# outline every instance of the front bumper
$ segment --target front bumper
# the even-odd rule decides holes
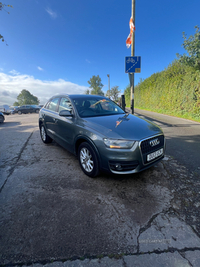
[[[101,159],[101,170],[108,171],[115,174],[130,174],[139,172],[148,168],[152,166],[164,158],[165,146],[165,139],[163,134],[154,136],[136,142],[131,149],[116,149],[102,148],[103,151],[100,151]],[[163,148],[163,153],[148,162],[147,156]],[[152,147],[149,145],[150,141],[155,140],[155,138],[159,140],[159,144]]]

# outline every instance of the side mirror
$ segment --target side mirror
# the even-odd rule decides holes
[[[59,112],[59,116],[68,117],[73,117],[73,113],[72,115],[71,112],[68,110],[62,110]]]

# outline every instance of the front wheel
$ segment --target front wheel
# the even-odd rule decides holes
[[[18,114],[21,115],[23,113],[20,111],[18,111]]]
[[[81,168],[83,172],[87,175],[91,177],[95,177],[98,175],[99,171],[99,166],[98,159],[96,153],[90,144],[86,142],[84,142],[79,146],[78,153],[78,157]]]
[[[43,124],[40,126],[40,132],[41,138],[44,143],[51,143],[52,142],[52,138],[48,136],[45,128]]]

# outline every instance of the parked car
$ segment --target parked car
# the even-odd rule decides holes
[[[15,110],[19,107],[17,106],[10,106],[9,108],[10,114],[15,114],[16,113]]]
[[[0,106],[0,112],[4,114],[5,115],[9,115],[10,114],[9,107],[8,105],[2,105],[4,106]]]
[[[98,175],[99,171],[107,171],[116,174],[129,174],[139,172],[150,167],[159,161],[164,157],[165,147],[165,138],[161,128],[147,120],[141,118],[131,114],[125,113],[116,103],[105,97],[94,95],[57,95],[50,99],[39,112],[39,126],[41,138],[44,143],[50,143],[53,139],[62,146],[77,156],[81,167],[84,173],[90,177],[94,177]]]
[[[31,113],[39,113],[40,108],[36,106],[36,107],[33,105],[34,106],[30,105],[24,105],[22,106],[21,106],[15,109],[14,112],[15,113],[17,113],[21,115],[23,112],[24,114]]]
[[[4,115],[1,111],[0,113],[0,123],[3,123],[5,119]]]

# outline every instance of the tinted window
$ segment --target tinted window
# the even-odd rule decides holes
[[[125,112],[114,102],[109,99],[105,98],[105,99],[100,98],[96,97],[98,98],[87,98],[89,99],[83,98],[85,99],[78,98],[74,99],[74,103],[78,112],[80,117],[85,117],[104,116],[109,115],[124,114]]]
[[[56,111],[55,112],[57,111],[57,107],[59,99],[60,98],[56,98],[52,99],[47,105],[46,108],[52,111]]]
[[[59,112],[63,110],[73,111],[72,110],[72,105],[70,101],[68,100],[70,99],[65,98],[61,98],[61,99],[59,107]]]

